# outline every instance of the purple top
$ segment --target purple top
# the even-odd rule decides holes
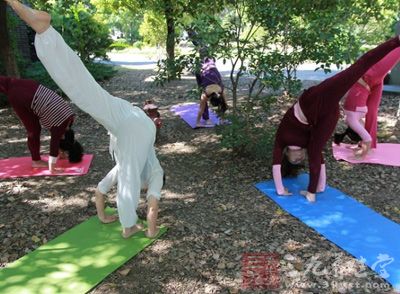
[[[214,60],[211,58],[205,58],[202,65],[200,76],[200,84],[203,89],[212,84],[218,84],[223,90],[224,88],[222,81],[222,78],[217,68],[216,67]]]

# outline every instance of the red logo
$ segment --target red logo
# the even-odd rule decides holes
[[[267,289],[271,290],[280,288],[280,271],[279,273],[280,265],[280,258],[279,254],[275,253],[244,253],[242,257],[242,289]]]

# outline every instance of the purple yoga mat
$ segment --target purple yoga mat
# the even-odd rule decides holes
[[[170,109],[172,112],[180,116],[185,122],[189,124],[191,128],[196,128],[196,119],[198,112],[199,108],[199,104],[197,103],[184,103],[186,104],[181,104],[172,106]],[[209,113],[210,119],[213,124],[207,125],[205,125],[205,122],[202,118],[200,122],[204,127],[214,127],[214,126],[219,124],[219,119],[216,113],[209,108]]]
[[[400,144],[378,143],[376,149],[372,149],[369,154],[367,154],[365,158],[361,160],[354,159],[353,151],[349,148],[353,145],[341,143],[340,145],[332,144],[333,155],[336,160],[344,160],[353,164],[364,163],[377,164],[393,166],[400,166]]]

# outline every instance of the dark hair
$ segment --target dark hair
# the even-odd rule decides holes
[[[342,141],[343,143],[344,138],[347,136],[351,141],[356,142],[362,141],[361,137],[352,129],[349,127],[348,126],[344,133],[335,133],[334,136],[334,143],[336,144],[340,144]]]
[[[162,187],[163,189],[166,183],[166,175],[164,171],[163,176],[163,183]]]
[[[72,147],[68,152],[68,156],[69,162],[73,163],[77,163],[81,161],[83,156],[83,148],[81,144],[77,141],[75,141],[72,146]]]
[[[215,107],[218,107],[218,114],[225,113],[227,109],[228,108],[226,103],[221,94],[218,94],[214,92],[212,94],[208,96],[209,99],[211,104]]]
[[[222,102],[222,100],[219,94],[218,94],[214,92],[208,96],[209,99],[211,104],[215,107],[219,106]]]
[[[283,156],[281,164],[281,176],[284,177],[296,177],[299,175],[301,168],[302,170],[305,166],[303,163],[299,164],[294,164],[290,162],[287,155],[286,150],[285,150],[283,154]]]
[[[68,129],[67,129],[64,135],[64,139],[61,139],[59,144],[59,148],[64,151],[68,151],[69,162],[74,163],[80,162],[82,160],[83,154],[83,148],[79,142],[75,140],[74,133],[74,131],[70,128]]]

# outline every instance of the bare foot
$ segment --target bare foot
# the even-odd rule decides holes
[[[41,11],[36,10],[29,7],[16,0],[5,0],[8,4],[16,13],[19,17],[35,30],[35,32],[39,34],[44,32],[50,27],[51,17],[47,12]]]
[[[155,230],[153,230],[147,229],[145,233],[146,237],[150,238],[154,238],[159,234],[160,230],[159,226],[158,228],[157,226]]]
[[[42,160],[37,160],[39,161],[32,161],[32,168],[42,168],[46,167],[46,168],[48,167],[48,163],[47,162]]]
[[[103,214],[105,215],[101,216],[98,215],[99,220],[104,224],[106,224],[114,222],[117,220],[118,220],[118,215],[109,215]]]
[[[137,224],[129,228],[123,228],[122,237],[126,239],[130,237],[136,233],[142,230],[143,230],[144,226],[141,224]]]

